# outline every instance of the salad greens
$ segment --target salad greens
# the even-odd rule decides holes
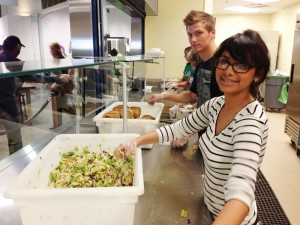
[[[74,149],[75,152],[69,152],[62,154],[62,157],[57,167],[50,173],[48,186],[56,188],[72,188],[95,187],[129,186],[133,186],[134,168],[133,170],[134,155],[122,159],[117,157],[112,153],[101,151],[98,153],[90,152],[88,148],[84,147],[81,153],[78,152],[78,148]]]

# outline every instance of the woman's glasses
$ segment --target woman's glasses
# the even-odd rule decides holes
[[[239,73],[246,73],[254,66],[246,65],[248,64],[238,63],[231,63],[224,59],[217,59],[215,65],[218,69],[225,70],[230,66],[232,67],[234,72]]]

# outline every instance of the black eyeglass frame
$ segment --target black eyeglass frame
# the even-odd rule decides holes
[[[247,73],[250,69],[256,67],[252,65],[249,65],[241,63],[230,63],[228,60],[224,59],[220,59],[220,58],[216,60],[215,63],[216,68],[223,70],[225,70],[230,66],[231,66],[234,72],[239,73]],[[242,65],[247,67],[247,69],[246,69],[242,71],[241,71],[238,69],[236,69],[236,65],[237,67],[238,65]],[[226,68],[224,67],[220,67],[219,64],[220,61],[226,62],[227,64]]]

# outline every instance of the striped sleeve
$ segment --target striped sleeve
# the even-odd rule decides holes
[[[236,121],[235,125],[232,130],[232,136],[234,152],[233,153],[232,169],[229,175],[229,178],[225,185],[225,201],[228,201],[232,199],[237,199],[242,201],[250,208],[255,198],[254,194],[256,178],[260,163],[261,151],[263,145],[264,147],[267,136],[267,129],[266,120],[265,122],[254,116],[248,115],[237,121]]]
[[[159,143],[162,143],[171,141],[174,139],[178,139],[184,136],[189,136],[192,134],[202,130],[203,129],[208,126],[209,122],[209,110],[212,106],[212,104],[214,104],[216,98],[209,100],[202,105],[194,112],[188,116],[177,122],[173,124],[169,125],[156,129],[159,139]]]

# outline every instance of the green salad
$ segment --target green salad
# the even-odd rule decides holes
[[[50,174],[49,187],[60,188],[72,188],[95,187],[133,186],[134,169],[133,171],[134,155],[123,159],[117,157],[112,153],[103,150],[98,153],[90,152],[86,146],[79,154],[78,147],[73,151],[62,154],[62,158],[59,163],[59,164]]]

